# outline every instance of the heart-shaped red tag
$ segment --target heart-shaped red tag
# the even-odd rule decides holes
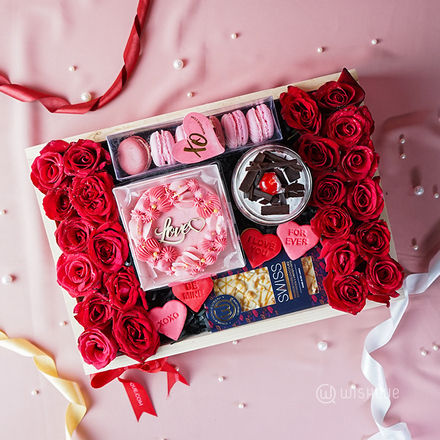
[[[271,259],[278,255],[282,248],[280,240],[276,235],[270,234],[263,235],[259,230],[251,228],[245,230],[241,235],[241,240],[242,246],[253,269],[254,268]]]
[[[172,154],[175,160],[181,163],[185,163],[189,164],[199,162],[217,156],[225,151],[216,135],[211,121],[205,116],[199,113],[191,112],[184,117],[183,124],[183,128],[185,135],[185,139],[179,141],[174,144],[172,148]]]
[[[211,292],[213,288],[213,280],[209,277],[173,286],[172,289],[173,294],[181,301],[189,307],[195,312],[199,311],[202,305]]]
[[[294,220],[286,223],[279,225],[277,229],[277,234],[280,239],[285,251],[291,260],[295,260],[299,258],[309,250],[316,246],[320,237],[313,233],[310,225],[298,225]]]
[[[163,334],[174,340],[178,340],[185,322],[187,311],[186,306],[179,301],[175,300],[170,300],[162,307],[155,307],[148,312],[149,317],[158,332]]]

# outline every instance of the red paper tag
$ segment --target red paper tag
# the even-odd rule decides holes
[[[126,392],[128,396],[138,422],[143,412],[156,416],[157,415],[150,399],[146,391],[143,386],[138,383],[123,379],[119,378],[119,381],[124,385]]]

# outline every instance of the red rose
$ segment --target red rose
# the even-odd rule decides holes
[[[86,254],[62,254],[58,260],[57,265],[57,280],[61,287],[63,287],[73,297],[81,296],[93,289],[99,289],[101,285],[101,273]]]
[[[342,173],[346,176],[348,181],[357,181],[362,180],[368,177],[372,177],[377,169],[379,161],[379,156],[372,147],[372,143],[370,139],[371,148],[370,146],[356,146],[347,151],[343,157],[340,166]]]
[[[118,216],[116,204],[112,195],[113,181],[110,175],[106,172],[99,172],[93,175],[84,178],[74,177],[70,195],[72,204],[80,216],[96,224],[101,224],[110,221],[116,221]]]
[[[146,302],[144,293],[140,287],[139,282],[135,274],[133,267],[129,266],[130,267],[122,267],[119,271],[108,276],[105,281],[105,287],[107,290],[110,304],[116,309],[123,311],[129,310],[135,306],[140,297],[145,309],[149,309]]]
[[[325,173],[316,178],[313,187],[312,195],[310,203],[312,206],[323,207],[330,205],[340,205],[345,202],[346,196],[345,180],[343,175],[339,172],[333,173]]]
[[[334,239],[325,241],[321,250],[320,256],[325,259],[327,273],[334,271],[337,275],[346,275],[352,273],[356,268],[359,258],[359,253],[356,244],[349,240],[345,239]]]
[[[31,168],[31,179],[35,187],[45,194],[50,190],[61,187],[65,187],[71,181],[64,172],[64,165],[63,154],[68,145],[65,141],[52,141],[42,149],[39,156],[33,161]]]
[[[113,334],[122,352],[128,356],[140,362],[155,354],[160,344],[159,336],[147,314],[146,310],[140,306],[136,306],[135,308],[115,315],[113,327]]]
[[[97,326],[106,326],[112,318],[114,312],[110,304],[108,297],[98,291],[94,292],[91,292],[85,295],[82,301],[78,302],[74,308],[75,318],[79,323],[81,325],[86,329]]]
[[[349,105],[356,105],[362,102],[365,97],[365,92],[355,79],[351,75],[345,67],[337,81],[330,81],[321,86],[317,91],[313,93],[313,97],[317,103],[320,109],[324,113],[329,113]]]
[[[106,150],[101,147],[101,145],[90,140],[79,140],[71,144],[64,156],[64,170],[67,175],[82,177],[86,177],[92,174],[96,171],[102,170],[106,165],[111,163],[110,155]]]
[[[72,218],[62,221],[59,225],[55,232],[56,241],[61,250],[66,253],[80,253],[86,251],[89,240],[93,227],[88,221],[79,217],[72,217]]]
[[[350,215],[343,207],[335,206],[327,206],[327,207],[319,209],[311,221],[310,224],[314,233],[319,236],[325,239],[340,238],[347,238],[350,236],[350,232],[352,225],[352,221]]]
[[[300,137],[298,149],[299,154],[304,161],[311,169],[321,171],[336,168],[340,161],[339,147],[337,143],[329,139],[309,134],[305,134]]]
[[[301,131],[305,131],[309,133],[316,134],[319,132],[321,125],[321,115],[315,101],[305,92],[297,87],[289,86],[286,92],[281,93],[280,98],[280,102],[282,106],[281,111],[281,115],[288,125],[291,127]]]
[[[118,221],[112,224],[107,223],[102,225],[97,229],[92,232],[88,246],[89,255],[98,268],[107,273],[117,272],[124,264],[128,256],[129,248],[126,235]]]
[[[390,232],[386,223],[384,220],[375,220],[377,221],[363,222],[354,232],[355,238],[360,250],[361,255],[366,261],[372,256],[383,256],[389,254],[390,244]]]
[[[380,257],[374,257],[368,262],[366,272],[366,277],[369,290],[368,299],[378,302],[385,303],[389,307],[389,298],[398,296],[397,290],[402,286],[404,274],[404,270],[400,264],[388,256],[384,256]]]
[[[361,311],[365,306],[367,294],[367,285],[365,279],[364,274],[357,272],[353,272],[348,275],[337,275],[329,274],[323,281],[324,286],[328,299],[329,305],[335,309],[355,315]]]
[[[347,192],[347,208],[352,217],[357,220],[366,221],[377,219],[380,215],[384,206],[383,192],[379,184],[379,178],[377,177],[373,179],[367,178],[362,181],[353,183],[354,184],[349,185]]]
[[[85,362],[92,365],[97,369],[103,368],[116,358],[118,347],[116,342],[113,337],[109,334],[109,330],[97,327],[93,327],[82,332],[78,339],[78,347]]]
[[[342,148],[349,148],[356,145],[367,145],[374,130],[374,122],[370,113],[366,106],[358,107],[350,105],[330,115],[325,124],[323,131],[324,135],[333,140]]]
[[[62,221],[70,217],[76,213],[71,203],[69,195],[69,191],[67,187],[63,187],[48,191],[46,195],[44,196],[42,204],[47,217],[53,220],[58,221]]]

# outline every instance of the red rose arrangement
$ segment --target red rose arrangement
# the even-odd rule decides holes
[[[389,256],[390,233],[385,221],[379,218],[384,208],[384,200],[378,177],[374,177],[379,163],[379,156],[375,151],[371,136],[374,130],[374,122],[368,108],[360,105],[365,97],[365,92],[345,68],[337,81],[329,81],[314,92],[308,93],[289,85],[287,92],[280,94],[281,115],[287,124],[298,131],[301,135],[294,147],[311,170],[314,181],[312,196],[309,204],[318,208],[310,224],[313,230],[321,239],[322,246],[321,255],[325,261],[327,273],[324,283],[329,305],[336,309],[356,315],[363,309],[367,299],[389,305],[390,298],[398,296],[397,290],[403,285],[403,267]]]
[[[57,263],[57,281],[68,293],[78,301],[74,309],[75,318],[85,328],[78,339],[78,346],[85,362],[99,369],[106,367],[120,352],[140,362],[157,352],[159,345],[159,336],[147,314],[148,306],[133,267],[124,265],[130,252],[127,237],[119,222],[116,204],[112,194],[113,180],[105,169],[111,162],[109,153],[99,144],[87,139],[70,143],[60,140],[52,141],[43,148],[31,166],[31,181],[44,194],[43,205],[47,217],[58,222],[55,234],[56,241],[62,252]]]

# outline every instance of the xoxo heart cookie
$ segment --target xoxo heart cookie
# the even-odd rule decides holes
[[[270,234],[263,235],[259,230],[251,228],[245,230],[241,235],[241,244],[252,267],[252,269],[271,259],[278,255],[282,248],[280,240],[276,235]]]
[[[316,234],[313,233],[310,225],[299,225],[293,221],[291,221],[286,223],[282,224],[277,227],[277,234],[280,239],[285,251],[291,260],[296,260],[318,244],[319,238]]]
[[[175,300],[170,300],[162,307],[155,307],[148,312],[149,317],[158,332],[163,334],[174,340],[178,340],[185,322],[187,311],[186,306],[179,301]]]
[[[225,151],[218,138],[211,122],[205,115],[193,112],[186,115],[183,121],[183,130],[185,134],[185,139],[179,141],[174,144],[172,148],[172,154],[175,160],[181,163],[185,163],[189,164],[199,162],[217,156]]]
[[[213,288],[213,280],[209,277],[173,286],[172,289],[173,294],[181,301],[189,307],[195,312],[199,311],[202,305],[211,292]]]

